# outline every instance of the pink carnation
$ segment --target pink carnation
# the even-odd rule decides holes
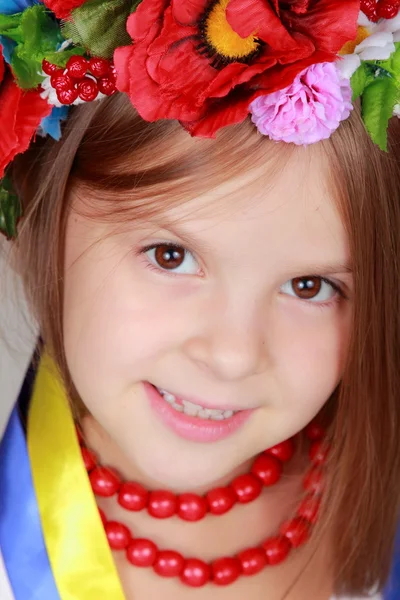
[[[252,115],[252,120],[260,132],[274,140],[303,145],[311,144],[330,137],[342,121],[348,118],[353,107],[351,102],[352,92],[349,80],[341,78],[334,63],[317,63],[304,70],[296,77],[291,85],[279,91],[266,95],[260,96],[251,103],[249,109]]]

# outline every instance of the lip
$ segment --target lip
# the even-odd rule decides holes
[[[224,439],[237,432],[246,422],[254,411],[254,409],[248,409],[239,411],[231,417],[222,421],[205,420],[178,412],[169,405],[162,397],[155,387],[148,382],[143,382],[146,393],[151,407],[156,415],[163,423],[167,427],[180,437],[192,441],[206,443],[219,441]],[[224,411],[225,407],[218,407],[220,409]]]

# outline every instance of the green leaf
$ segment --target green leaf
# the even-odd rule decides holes
[[[41,74],[42,68],[42,62],[46,55],[55,51],[59,44],[63,42],[58,24],[50,15],[44,5],[34,5],[21,13],[19,28],[19,39],[13,53],[11,64],[13,72],[19,86],[24,89],[29,89],[37,87],[43,79]]]
[[[16,42],[21,43],[23,41],[21,27],[22,13],[13,15],[8,15],[0,14],[0,35],[7,37]]]
[[[21,216],[21,205],[17,196],[14,191],[11,183],[8,177],[6,175],[0,182],[0,232],[6,235],[7,239],[15,238],[17,234],[17,225],[18,221]]]
[[[131,44],[131,39],[126,30],[126,23],[130,14],[136,10],[142,0],[87,0],[84,4],[72,11],[72,20],[65,23],[63,27],[63,37],[72,39],[74,43],[85,48],[89,54],[111,59],[117,47]]]
[[[389,120],[392,116],[394,106],[396,103],[398,95],[398,89],[393,79],[386,77],[381,79],[379,78],[365,88],[362,98],[362,115],[366,128],[372,139],[383,151],[387,151],[387,129]]]
[[[51,52],[46,54],[45,58],[51,63],[61,68],[66,66],[66,64],[71,56],[82,55],[86,53],[85,49],[81,47],[74,46],[74,47],[68,49],[60,52]]]
[[[352,76],[350,81],[353,92],[352,101],[354,102],[357,98],[361,96],[367,84],[368,76],[367,70],[365,65],[366,64],[362,63]]]
[[[392,76],[399,85],[400,83],[400,43],[395,43],[395,52],[393,52],[389,59],[382,61],[374,61],[374,63],[377,67],[382,69]],[[370,63],[373,61],[367,61]]]

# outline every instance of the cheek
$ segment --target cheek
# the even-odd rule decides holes
[[[307,411],[313,408],[314,413],[318,411],[333,392],[340,381],[342,375],[348,347],[351,315],[348,307],[343,308],[337,307],[300,312],[287,316],[276,323],[279,328],[275,350],[276,375],[281,387],[285,392],[286,404],[289,409],[298,411],[301,404]]]
[[[171,309],[171,303],[167,302],[159,288],[150,286],[136,276],[129,256],[113,256],[112,260],[106,256],[88,253],[66,270],[65,282],[64,325],[65,351],[70,372],[79,393],[85,402],[94,397],[105,402],[122,398],[136,381],[152,378],[150,369],[162,355],[169,351],[177,334],[178,324],[182,327],[182,312]]]

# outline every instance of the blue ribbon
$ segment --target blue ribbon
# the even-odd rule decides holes
[[[12,414],[4,437],[0,444],[0,546],[9,580],[16,600],[60,600],[49,562],[43,536],[31,474],[30,466],[25,437],[16,406]]]

